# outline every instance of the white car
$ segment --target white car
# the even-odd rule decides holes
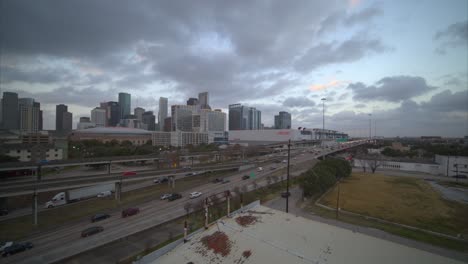
[[[161,201],[162,200],[165,200],[172,196],[172,194],[164,194],[160,196]]]
[[[108,197],[112,196],[112,192],[110,191],[102,191],[104,192],[100,192],[97,196],[99,198]]]
[[[202,193],[200,192],[192,192],[192,194],[191,192],[189,196],[190,198],[191,199],[196,198],[202,195]]]
[[[13,244],[13,242],[11,241],[7,242],[1,242],[0,245],[0,252],[1,254],[4,250],[5,249],[8,247],[12,246]]]

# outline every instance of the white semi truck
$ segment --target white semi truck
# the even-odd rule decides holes
[[[114,182],[109,184],[105,184],[97,185],[76,189],[61,192],[57,194],[49,201],[45,204],[45,208],[51,208],[62,205],[89,198],[96,197],[99,193],[113,191],[115,190],[115,186]]]

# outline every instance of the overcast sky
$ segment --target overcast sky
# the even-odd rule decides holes
[[[158,97],[169,97],[169,104],[179,104],[203,91],[209,91],[211,107],[227,110],[228,104],[241,103],[262,110],[262,122],[267,126],[273,125],[273,115],[280,111],[291,111],[293,127],[322,127],[322,98],[326,98],[325,109],[325,127],[360,136],[368,135],[369,114],[372,114],[372,131],[376,126],[376,136],[417,136],[426,135],[463,136],[468,134],[468,0],[432,1],[368,1],[364,0],[322,1],[111,1],[36,1],[0,0],[0,90],[18,92],[20,97],[31,97],[40,102],[44,112],[44,128],[55,128],[55,104],[68,104],[76,122],[80,116],[89,116],[91,109],[103,101],[117,101],[118,91],[132,94],[132,109],[137,106],[157,112]]]

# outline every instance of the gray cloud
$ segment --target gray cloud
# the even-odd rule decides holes
[[[449,90],[446,90],[434,95],[433,95],[429,101],[421,103],[421,108],[425,110],[439,112],[453,112],[457,111],[461,112],[468,113],[468,90],[463,91],[453,92]]]
[[[364,104],[357,104],[353,106],[355,107],[353,108],[363,108],[367,106]]]
[[[439,42],[438,46],[435,51],[440,54],[444,54],[448,48],[454,48],[460,46],[466,46],[468,43],[468,20],[466,21],[458,22],[450,25],[444,29],[435,33],[433,37],[435,41]]]
[[[295,107],[299,108],[308,107],[313,107],[315,106],[315,102],[305,97],[287,97],[283,102],[283,106],[288,107]]]
[[[355,35],[351,38],[341,43],[332,42],[319,44],[308,49],[304,56],[301,57],[295,64],[295,69],[302,72],[306,72],[326,65],[340,63],[347,63],[356,61],[368,55],[376,53],[381,53],[389,49],[378,39],[371,39],[362,34]]]
[[[0,65],[1,78],[0,82],[6,84],[16,81],[20,81],[30,83],[39,83],[48,84],[62,81],[67,80],[71,81],[78,80],[78,76],[67,70],[62,68],[55,68],[53,69],[49,68],[29,70],[20,69],[18,68],[4,65]]]
[[[374,100],[395,102],[399,102],[409,98],[421,95],[436,88],[427,84],[424,78],[411,76],[395,76],[391,77],[386,77],[381,79],[374,85],[368,86],[362,83],[350,83],[347,88],[352,90],[354,94],[353,99],[356,100]]]
[[[350,15],[344,19],[343,23],[348,26],[352,26],[361,23],[366,22],[379,15],[383,15],[383,11],[378,7],[376,6],[372,6],[370,7],[362,10],[356,13],[354,13]]]

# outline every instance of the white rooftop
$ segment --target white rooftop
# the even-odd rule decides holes
[[[207,230],[196,234],[185,244],[181,244],[152,262],[153,263],[220,263],[242,263],[246,264],[257,263],[325,263],[329,264],[336,263],[358,264],[373,263],[463,263],[458,261],[424,251],[337,227],[310,220],[258,205],[245,213],[236,215],[231,218],[226,218],[213,225]],[[202,238],[213,234],[218,231],[228,236],[230,246],[227,255],[216,254],[202,242]],[[236,222],[236,217],[249,215],[257,218],[257,222],[244,227]],[[216,240],[218,247],[222,247],[220,242]]]
[[[142,129],[131,128],[123,127],[94,127],[92,128],[82,129],[76,130],[73,132],[82,133],[87,133],[106,134],[151,134],[151,131],[146,130]]]

